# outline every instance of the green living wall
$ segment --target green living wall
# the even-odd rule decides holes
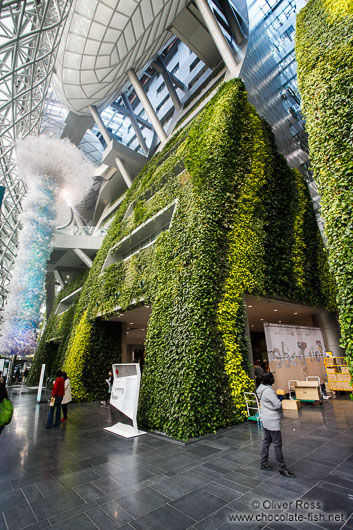
[[[220,87],[217,93],[193,122],[175,135],[159,154],[155,155],[127,191],[84,285],[80,299],[76,307],[66,351],[65,363],[76,399],[90,399],[95,396],[92,389],[99,377],[99,366],[94,374],[86,369],[96,360],[97,348],[93,347],[97,334],[96,326],[105,318],[141,304],[152,304],[152,313],[147,328],[146,355],[140,396],[139,415],[140,425],[151,430],[159,430],[182,441],[246,419],[243,391],[254,389],[249,376],[243,298],[245,292],[265,296],[278,296],[315,306],[334,308],[335,293],[307,187],[299,173],[291,170],[276,149],[271,131],[248,102],[243,83],[239,80],[233,80]],[[110,248],[173,201],[177,201],[171,227],[159,235],[154,244],[136,253],[126,260],[103,267]]]
[[[342,344],[345,348],[352,378],[353,376],[353,159],[352,155],[353,137],[353,6],[352,0],[310,0],[307,5],[300,13],[297,20],[296,52],[298,64],[298,78],[306,124],[309,136],[310,155],[314,174],[322,200],[322,211],[330,256],[330,266],[336,281],[338,294],[337,299],[342,336]]]

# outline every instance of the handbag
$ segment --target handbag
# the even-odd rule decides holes
[[[0,404],[0,426],[4,426],[10,423],[12,419],[13,414],[13,410],[14,408],[12,403],[9,398],[4,398],[2,402]]]
[[[55,397],[51,397],[49,404],[52,408],[55,404]]]

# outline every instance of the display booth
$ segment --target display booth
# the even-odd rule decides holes
[[[125,363],[123,364],[114,364],[112,367],[114,379],[111,395],[110,404],[118,410],[128,418],[132,420],[132,425],[125,423],[119,422],[112,426],[104,429],[108,431],[126,438],[134,437],[146,434],[146,432],[138,430],[137,423],[137,412],[141,375],[139,363]]]
[[[265,323],[264,326],[270,370],[274,373],[275,379],[275,388],[281,388],[287,391],[289,382],[294,380],[301,381],[305,381],[308,376],[317,376],[321,384],[325,381],[326,375],[324,362],[325,350],[325,345],[322,333],[320,328],[300,326],[285,325]]]

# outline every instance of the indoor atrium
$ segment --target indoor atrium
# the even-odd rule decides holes
[[[353,529],[353,194],[353,6],[351,0],[1,0],[0,13],[0,530],[220,530],[233,529],[328,530]]]

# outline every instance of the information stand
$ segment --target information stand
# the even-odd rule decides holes
[[[112,368],[114,377],[113,386],[111,394],[110,404],[132,420],[133,426],[120,422],[110,427],[104,429],[108,431],[126,438],[134,437],[146,434],[146,432],[138,430],[137,423],[137,412],[141,375],[139,363],[125,363],[123,364],[114,364]]]

